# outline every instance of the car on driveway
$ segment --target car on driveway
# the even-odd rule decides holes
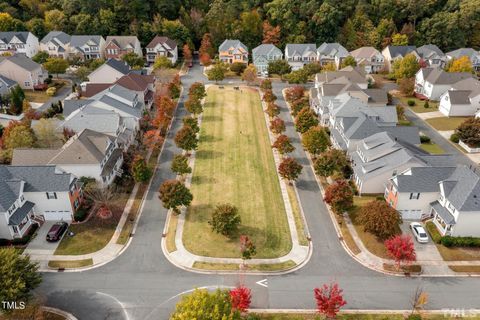
[[[61,239],[63,235],[66,231],[68,227],[68,223],[64,222],[58,222],[53,225],[52,226],[48,232],[46,238],[47,241],[51,242],[55,242]]]
[[[428,241],[428,236],[425,230],[421,224],[417,222],[413,222],[411,223],[410,224],[410,228],[414,236],[419,243],[427,243]]]

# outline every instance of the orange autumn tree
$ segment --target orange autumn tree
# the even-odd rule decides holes
[[[277,26],[273,27],[266,19],[263,23],[263,39],[262,43],[266,44],[270,44],[277,45],[280,43],[280,35],[281,31],[280,26]]]
[[[199,49],[199,55],[200,61],[203,65],[207,66],[211,64],[211,60],[215,53],[215,52],[212,45],[211,35],[209,33],[205,33],[202,38],[201,43],[201,45]]]

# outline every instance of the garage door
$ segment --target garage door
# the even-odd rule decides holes
[[[67,211],[45,211],[44,214],[45,220],[48,221],[62,221],[71,222],[72,218],[71,212]]]
[[[407,220],[420,220],[422,216],[422,211],[420,210],[401,210],[400,212],[402,216],[402,219]]]

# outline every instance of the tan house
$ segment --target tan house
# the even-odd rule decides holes
[[[240,40],[235,40],[227,39],[220,45],[219,50],[219,59],[224,62],[229,63],[229,64],[238,62],[248,64],[248,49]]]
[[[33,90],[36,85],[43,83],[48,76],[47,70],[46,72],[41,65],[33,61],[29,58],[23,55],[16,55],[8,57],[0,57],[0,75],[7,78],[17,82],[22,89],[29,89]]]
[[[136,54],[141,57],[143,56],[140,42],[136,36],[107,36],[106,40],[105,51],[105,58],[108,59],[112,58],[115,59],[120,59],[124,55],[132,52]]]
[[[61,31],[50,31],[40,42],[40,50],[48,53],[50,57],[59,57],[67,59],[70,52],[70,46],[71,36]]]

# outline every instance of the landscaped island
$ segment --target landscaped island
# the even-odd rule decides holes
[[[184,245],[191,252],[198,255],[217,257],[241,257],[238,238],[240,234],[248,235],[258,249],[255,258],[272,258],[282,256],[288,253],[292,246],[290,233],[272,151],[259,94],[256,90],[245,88],[236,91],[231,87],[220,88],[215,86],[208,88],[201,126],[199,146],[196,155],[191,188],[194,199],[187,213],[183,238]],[[218,203],[231,203],[238,208],[242,221],[237,236],[231,239],[213,232],[208,222],[215,207]]]

